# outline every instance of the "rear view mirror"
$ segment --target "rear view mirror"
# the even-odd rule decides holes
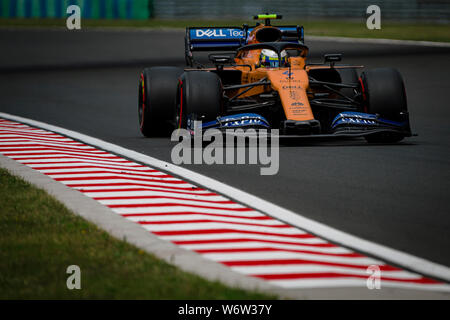
[[[232,57],[227,55],[209,55],[208,57],[210,61],[216,65],[230,64],[232,61]]]
[[[333,67],[335,63],[341,61],[342,59],[342,54],[325,54],[324,57],[325,62],[329,62],[331,66],[332,67]]]

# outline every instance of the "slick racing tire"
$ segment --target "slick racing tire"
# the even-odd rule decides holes
[[[223,88],[220,78],[214,72],[200,71],[190,71],[182,74],[179,80],[178,89],[178,94],[177,109],[175,113],[175,121],[178,128],[186,128],[188,125],[188,118],[194,120],[202,121],[203,123],[214,120],[221,114],[222,108]]]
[[[379,68],[366,71],[361,74],[361,89],[363,97],[363,111],[367,113],[378,114],[381,118],[394,121],[402,121],[402,113],[407,113],[407,102],[404,83],[400,74],[396,69],[390,68]],[[381,133],[365,137],[368,142],[383,143],[397,142],[403,139],[403,135],[399,133]]]
[[[143,70],[140,75],[139,86],[138,112],[140,129],[143,135],[147,137],[164,136],[168,136],[173,128],[173,114],[176,107],[176,100],[178,77],[185,71],[181,68],[173,67],[151,67]]]

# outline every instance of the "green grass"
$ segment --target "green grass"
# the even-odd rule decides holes
[[[75,215],[60,203],[43,191],[34,187],[22,180],[9,174],[6,170],[0,168],[0,299],[182,299],[276,299],[274,296],[227,287],[217,282],[209,282],[195,275],[184,272],[125,242],[114,238],[94,225]],[[67,277],[66,270],[68,266],[73,264],[81,267],[81,290],[68,290],[66,286]]]
[[[450,42],[450,24],[416,23],[409,22],[401,23],[382,20],[381,30],[367,30],[365,19],[348,21],[340,20],[321,20],[275,21],[274,24],[298,24],[304,26],[306,35],[340,36],[349,37],[380,38],[429,41],[435,41]],[[244,23],[254,24],[253,20],[215,20],[211,21],[205,20],[163,20],[159,19],[141,20],[96,20],[82,19],[82,28],[101,27],[136,27],[159,28],[184,28],[188,26],[240,26]],[[56,26],[65,27],[66,23],[65,19],[0,19],[0,26],[24,26],[43,27]]]

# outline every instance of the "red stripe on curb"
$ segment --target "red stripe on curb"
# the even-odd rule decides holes
[[[266,240],[255,238],[232,238],[230,239],[222,239],[200,240],[192,240],[178,241],[174,240],[173,243],[180,245],[204,244],[221,243],[226,243],[249,242],[258,242],[276,244],[294,245],[303,246],[317,247],[324,248],[335,248],[339,247],[330,243],[314,243],[296,242],[282,241],[270,240]]]
[[[302,259],[273,259],[271,260],[246,260],[224,261],[218,261],[230,267],[253,266],[259,266],[282,265],[313,265],[326,266],[339,267],[361,269],[366,270],[370,265],[361,265],[351,264],[332,262],[321,261]],[[388,265],[379,265],[380,271],[401,271],[402,269]]]
[[[326,278],[356,278],[365,279],[369,278],[365,275],[350,274],[342,273],[337,273],[329,272],[327,273],[304,273],[296,274],[298,273],[288,274],[279,274],[253,275],[253,276],[267,280],[284,280],[291,279],[289,280],[300,279]],[[407,279],[388,277],[381,276],[380,281],[389,281],[402,282],[422,284],[438,284],[439,282],[432,279],[422,277],[417,279]]]
[[[254,226],[272,228],[292,228],[291,226],[283,224],[279,225],[267,225],[263,224],[247,223],[239,222],[223,220],[204,219],[200,219],[198,220],[179,220],[171,221],[173,220],[163,221],[139,221],[140,224],[147,225],[158,225],[177,224],[181,224],[190,223],[188,224],[197,223],[218,223],[235,224],[245,226]],[[230,218],[234,218],[231,215]]]
[[[208,203],[223,204],[235,204],[235,202],[228,200],[223,201],[221,200],[205,200],[199,199],[183,198],[167,196],[114,196],[110,197],[93,197],[93,199],[98,201],[105,200],[123,200],[154,199],[174,199],[178,200],[195,201]]]
[[[154,234],[162,236],[185,235],[192,235],[215,234],[238,233],[251,234],[271,236],[275,236],[288,238],[303,239],[308,239],[315,238],[315,236],[308,234],[285,234],[265,232],[261,232],[235,229],[228,228],[226,229],[213,229],[191,230],[165,231],[152,231]]]
[[[243,248],[221,249],[199,249],[194,251],[205,254],[208,253],[232,253],[255,252],[274,252],[272,251],[285,252],[300,253],[309,254],[329,256],[339,257],[354,258],[361,258],[365,256],[357,253],[331,253],[315,251],[306,250],[302,250],[282,248],[273,248],[269,247],[255,248],[247,248]]]
[[[124,217],[134,217],[157,216],[163,216],[186,215],[204,215],[218,217],[227,217],[243,219],[256,220],[273,220],[273,218],[265,216],[250,216],[230,215],[214,213],[195,212],[193,211],[177,211],[175,212],[168,212],[160,213],[162,212],[152,213],[140,213],[120,214]]]

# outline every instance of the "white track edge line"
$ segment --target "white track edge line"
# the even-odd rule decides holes
[[[299,228],[324,238],[338,243],[361,252],[370,254],[374,256],[407,268],[413,271],[445,280],[450,283],[450,268],[407,253],[378,244],[369,241],[346,233],[298,214],[243,191],[203,175],[181,167],[172,164],[105,141],[82,134],[78,132],[66,129],[31,119],[0,112],[0,117],[24,123],[68,136],[91,145],[122,155],[126,157],[172,173],[213,190],[263,212],[271,216],[279,219]]]

